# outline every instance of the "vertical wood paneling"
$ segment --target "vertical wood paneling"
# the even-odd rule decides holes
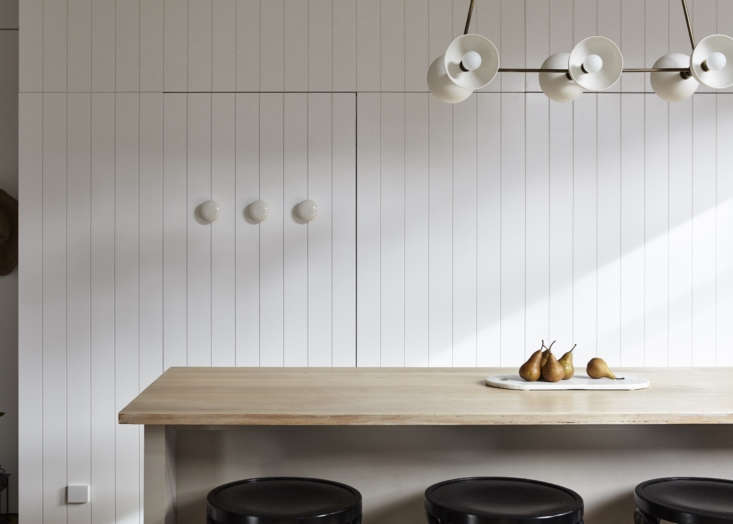
[[[19,26],[23,28],[19,33],[19,92],[38,92],[44,90],[43,81],[44,57],[43,53],[44,15],[44,0],[29,0],[22,3],[22,8],[19,13]]]
[[[236,56],[237,48],[236,44],[238,36],[236,22],[237,0],[218,0],[211,3],[212,30],[211,57],[212,84],[211,89],[215,91],[232,91],[236,89]]]
[[[115,97],[111,94],[92,94],[92,120],[91,125],[92,147],[92,210],[91,220],[92,242],[92,319],[91,389],[92,393],[92,472],[91,481],[94,488],[94,503],[92,507],[92,522],[115,522],[116,484],[116,452],[113,447],[116,442],[116,375],[113,363],[116,359],[115,332],[115,277],[116,271],[115,248],[115,170],[116,154]]]
[[[356,32],[357,24],[356,20],[357,6],[357,0],[339,0],[332,2],[333,40],[332,50],[333,80],[332,89],[338,91],[355,90],[357,85]]]
[[[235,348],[236,302],[235,274],[236,270],[235,236],[237,222],[243,219],[236,206],[235,137],[236,118],[234,94],[213,95],[212,105],[211,154],[211,196],[221,207],[220,217],[211,227],[211,327],[212,365],[234,365],[236,360]]]
[[[213,62],[213,52],[212,48],[213,38],[213,24],[212,17],[214,0],[187,0],[188,6],[188,91],[211,91],[213,76],[212,72]]]
[[[431,97],[429,112],[429,170],[429,221],[428,225],[429,239],[428,265],[429,269],[428,298],[429,310],[428,331],[429,365],[434,366],[449,366],[452,361],[452,326],[453,322],[452,311],[452,253],[446,246],[452,246],[452,219],[453,187],[451,178],[452,172],[452,139],[453,107],[437,101]]]
[[[140,98],[140,194],[139,198],[140,224],[140,341],[141,348],[140,387],[146,387],[162,372],[164,351],[163,344],[163,242],[164,220],[163,137],[164,129],[163,94],[142,94]]]
[[[692,214],[692,317],[693,365],[713,365],[716,360],[716,310],[717,280],[715,259],[716,253],[716,128],[716,97],[711,95],[704,95],[693,98],[693,151]]]
[[[405,89],[405,63],[405,22],[404,1],[380,0],[379,12],[380,18],[379,24],[380,30],[379,44],[380,48],[381,78],[380,90],[391,91],[399,91]]]
[[[140,55],[140,68],[139,77],[141,91],[162,91],[164,87],[164,78],[163,55],[165,39],[164,25],[165,21],[164,8],[165,0],[146,0],[140,2],[140,41],[139,45]],[[232,46],[232,54],[234,51],[234,46]],[[217,5],[223,3],[218,1]]]
[[[332,264],[331,268],[332,294],[331,312],[332,324],[331,350],[333,366],[354,366],[356,362],[356,294],[357,290],[356,275],[356,103],[354,95],[342,94],[332,94],[331,133],[332,173],[331,182],[331,213]]]
[[[188,86],[188,64],[189,34],[188,30],[189,22],[189,15],[186,2],[179,0],[164,0],[164,54],[163,58],[164,76],[164,89],[168,91],[185,91]]]
[[[67,119],[66,96],[62,94],[44,94],[43,99],[44,114],[43,143],[43,252],[43,342],[44,346],[43,361],[43,439],[43,512],[44,518],[52,522],[66,520],[67,514],[66,507],[56,487],[64,485],[67,471],[67,432],[66,407],[68,358],[67,299],[67,270],[68,264],[66,243],[67,233],[67,170],[66,141]]]
[[[43,11],[42,39],[43,45],[43,91],[65,91],[67,87],[67,37],[68,33],[67,20],[67,1],[44,0]]]
[[[516,94],[502,94],[500,98],[501,110],[501,287],[501,356],[500,360],[502,365],[513,365],[521,361],[522,353],[517,349],[526,347],[525,335],[526,307],[525,294],[525,216],[526,190],[524,152],[525,114],[524,95]]]
[[[311,222],[306,225],[308,248],[307,258],[308,268],[308,364],[315,366],[332,366],[333,320],[332,310],[333,304],[333,289],[332,270],[333,260],[332,229],[334,217],[333,210],[333,161],[332,138],[333,134],[332,95],[322,94],[310,94],[308,98],[308,164],[307,183],[308,197],[318,203],[318,216]],[[283,216],[285,220],[293,218]]]
[[[381,176],[381,97],[373,94],[362,94],[357,96],[359,118],[358,122],[357,157],[357,208],[359,212],[357,219],[357,281],[358,285],[357,304],[357,366],[380,366],[381,287],[380,282],[381,240],[380,236],[381,210],[379,205]]]
[[[92,7],[92,42],[91,46],[92,58],[92,87],[93,91],[110,92],[115,91],[116,83],[117,28],[116,19],[116,0],[94,0]]]
[[[92,48],[91,44],[92,30],[92,0],[68,0],[68,46],[67,59],[68,87],[69,91],[89,91],[91,87],[91,66]]]
[[[733,310],[733,248],[729,240],[733,237],[733,181],[731,174],[733,163],[733,151],[724,145],[725,137],[733,136],[733,119],[725,115],[733,115],[733,97],[721,95],[717,95],[718,112],[717,125],[717,167],[716,238],[717,277],[716,288],[717,292],[716,307],[716,345],[717,349],[716,360],[720,365],[733,365],[733,352],[729,348],[733,347],[733,327],[728,320],[730,311]]]
[[[549,207],[549,177],[548,160],[550,152],[548,148],[548,114],[550,101],[543,94],[527,94],[526,99],[526,145],[525,149],[526,169],[526,238],[525,242],[526,272],[526,345],[523,349],[526,355],[540,345],[539,340],[550,338],[549,327],[549,260],[547,256],[549,249],[548,219]]]
[[[306,3],[307,11],[307,49],[308,53],[307,62],[308,71],[307,76],[308,80],[307,89],[313,91],[327,91],[333,88],[333,20],[332,21],[334,0],[310,0]]]
[[[404,207],[405,197],[405,118],[404,95],[398,94],[381,95],[380,137],[381,141],[379,148],[380,175],[379,194],[377,204],[380,209],[379,237],[381,241],[379,253],[380,295],[380,366],[403,366],[405,361],[404,344],[405,335],[404,331],[405,299],[404,295],[405,257],[404,247],[405,243],[404,233],[405,223]]]
[[[68,478],[76,482],[89,483],[91,478],[91,385],[90,380],[91,366],[91,237],[90,233],[91,213],[91,132],[90,125],[91,111],[90,94],[74,94],[68,96],[69,119],[68,124],[68,185],[74,190],[69,192],[68,206],[68,246],[74,246],[69,250],[68,283],[68,374],[69,392],[67,402],[75,408],[68,411],[67,421],[70,444],[68,451]],[[91,509],[88,504],[69,507],[69,523],[91,523]]]
[[[308,292],[309,288],[308,270],[309,266],[308,251],[308,227],[293,220],[287,220],[285,224],[284,285],[284,361],[286,366],[304,366],[308,364],[309,326]],[[309,94],[296,94],[285,97],[284,120],[284,201],[286,210],[291,210],[308,196],[309,127]]]
[[[621,218],[621,322],[621,342],[622,352],[620,361],[624,366],[643,365],[644,359],[644,237],[645,233],[644,222],[645,183],[644,156],[644,95],[631,94],[623,96],[621,104],[621,150],[622,188],[621,199],[622,203]]]
[[[187,286],[187,230],[188,216],[194,211],[188,209],[187,193],[188,121],[188,106],[186,94],[166,95],[164,102],[164,146],[163,187],[164,201],[163,209],[164,223],[163,258],[164,290],[163,300],[164,306],[163,333],[164,341],[164,367],[188,365],[188,339],[187,330],[180,327],[186,326],[188,297]]]
[[[20,349],[18,357],[19,393],[18,401],[20,437],[18,441],[19,464],[25,473],[19,477],[19,511],[28,521],[43,522],[43,502],[44,442],[43,424],[44,388],[43,372],[44,366],[43,344],[44,302],[43,258],[37,255],[43,251],[43,227],[44,215],[37,211],[43,208],[44,187],[43,166],[43,139],[44,117],[43,94],[20,94],[19,100],[19,169],[22,174],[19,178],[19,192],[21,200],[19,207],[19,235],[25,240],[19,243],[19,331]]]
[[[260,83],[260,58],[261,42],[260,9],[261,0],[235,0],[237,30],[236,35],[236,86],[239,91],[258,91]]]
[[[310,19],[309,2],[295,2],[284,11],[284,54],[285,84],[289,89],[301,91],[308,91],[310,56],[317,62],[322,58],[318,54],[310,55],[310,37],[311,33],[309,21]],[[321,32],[325,29],[320,27]]]
[[[212,94],[189,94],[188,99],[188,146],[186,190],[187,196],[186,208],[187,246],[186,266],[187,280],[187,312],[188,346],[187,361],[189,365],[211,365],[212,361],[212,309],[212,273],[211,269],[212,255],[212,225],[202,223],[195,210],[202,203],[212,198],[212,167],[211,160],[212,138],[211,134],[212,126],[211,101]]]
[[[381,55],[380,32],[380,16],[381,0],[356,0],[356,89],[362,91],[376,91],[381,89]]]
[[[597,234],[597,158],[596,154],[597,136],[597,95],[582,96],[574,102],[573,113],[573,127],[574,131],[572,168],[572,218],[573,222],[572,235],[572,285],[573,328],[571,344],[578,343],[577,357],[581,362],[596,351],[597,341],[597,251],[598,247]]]
[[[260,2],[259,12],[260,18],[260,49],[259,72],[259,90],[264,91],[281,91],[285,89],[284,78],[284,29],[283,25],[284,9],[284,0],[268,0]]]
[[[476,110],[477,96],[472,98],[454,109],[453,131],[452,170],[453,195],[451,221],[453,225],[452,260],[453,337],[452,344],[453,349],[452,364],[456,366],[476,365],[477,352],[476,285],[477,277],[476,256],[477,231],[478,227],[476,191],[477,181],[477,119]]]
[[[428,171],[428,117],[429,95],[414,95],[405,97],[405,149],[404,234],[405,238],[404,261],[405,272],[404,277],[404,352],[405,366],[425,366],[429,365],[428,342],[428,230],[429,219],[428,210],[429,194]]]
[[[678,104],[670,105],[669,112],[670,123],[674,122],[669,131],[669,251],[670,255],[668,272],[669,280],[669,364],[675,366],[691,365],[693,352],[692,339],[692,262],[693,172],[692,168],[693,158],[692,144],[693,100],[688,100]]]
[[[139,150],[139,94],[117,94],[116,99],[115,200],[114,204],[115,214],[115,287],[114,292],[115,302],[114,325],[115,339],[115,400],[116,410],[122,409],[139,391],[140,341],[139,231]],[[140,427],[117,425],[115,446],[116,490],[115,506],[116,522],[125,523],[138,522],[137,513],[140,506]]]
[[[235,252],[236,324],[236,364],[246,366],[259,365],[260,331],[260,243],[262,226],[250,224],[239,214],[236,224]],[[237,214],[252,202],[261,198],[260,185],[260,95],[238,94],[235,100],[236,119],[235,138],[236,153],[235,158],[236,190]]]
[[[645,173],[644,204],[645,212],[644,221],[645,229],[644,292],[645,319],[644,328],[645,347],[644,360],[645,365],[658,366],[666,366],[668,359],[668,287],[669,283],[668,272],[669,240],[668,236],[669,216],[669,172],[668,167],[669,153],[668,149],[669,139],[668,104],[654,95],[645,95]]]
[[[477,340],[478,346],[477,365],[498,365],[500,360],[501,336],[501,257],[500,253],[501,235],[501,132],[499,123],[501,116],[500,95],[486,95],[477,96],[477,165],[478,169],[476,193],[479,204],[477,208],[478,237],[477,242],[476,262],[478,270],[477,284]]]
[[[283,264],[284,250],[283,241],[285,212],[282,200],[283,186],[283,94],[263,94],[260,98],[260,162],[259,169],[260,197],[268,203],[270,214],[268,218],[260,224],[260,284],[260,364],[266,366],[282,366],[284,357],[283,348],[283,310],[284,268]]]
[[[116,51],[115,62],[116,68],[115,77],[116,83],[114,88],[118,91],[135,91],[140,89],[141,35],[140,31],[141,21],[141,7],[140,2],[128,1],[116,1]]]
[[[646,56],[644,31],[645,27],[645,3],[637,0],[621,0],[621,37],[619,45],[623,55],[625,64],[644,64]],[[645,74],[636,74],[622,75],[620,86],[622,92],[636,92],[643,91],[645,86]]]

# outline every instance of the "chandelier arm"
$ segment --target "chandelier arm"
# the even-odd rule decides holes
[[[691,46],[694,51],[695,48],[695,41],[691,22],[686,1],[687,0],[681,0],[685,20]]]
[[[475,0],[470,0],[469,9],[467,15],[467,17],[465,26],[464,31],[464,35],[469,33],[470,25],[474,9]]]
[[[567,73],[568,69],[558,68],[533,68],[511,67],[498,68],[498,72],[521,73]],[[624,68],[622,71],[626,73],[641,73],[664,72],[670,72],[689,73],[689,68],[683,67],[653,67],[649,68]]]

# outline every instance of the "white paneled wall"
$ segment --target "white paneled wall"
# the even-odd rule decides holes
[[[25,522],[137,522],[141,505],[141,434],[138,427],[116,425],[116,412],[170,365],[354,366],[355,359],[355,96],[351,94],[223,94],[51,93],[21,95],[21,275],[21,462],[21,509]],[[62,489],[70,482],[91,483],[94,501],[88,506],[64,506]],[[319,217],[307,226],[294,221],[291,208],[307,197],[319,203]],[[211,197],[222,205],[221,217],[211,226],[198,223],[192,210]],[[269,204],[270,216],[260,225],[249,224],[242,213],[247,204],[261,197]]]
[[[670,106],[650,94],[646,75],[627,75],[606,94],[585,95],[571,105],[552,104],[538,92],[537,75],[505,74],[462,105],[447,106],[430,99],[425,86],[426,68],[464,24],[466,0],[23,0],[20,11],[20,163],[21,247],[20,296],[20,508],[26,523],[140,522],[142,505],[140,431],[116,425],[116,411],[169,365],[515,365],[543,338],[579,344],[578,361],[598,352],[615,365],[684,365],[733,364],[733,261],[732,234],[733,96],[704,89],[691,101]],[[497,41],[504,65],[538,66],[548,54],[567,50],[580,38],[600,32],[620,42],[628,66],[649,65],[666,50],[686,51],[689,47],[678,0],[478,0],[473,29]],[[695,33],[733,32],[733,1],[693,0]],[[62,489],[72,481],[92,484],[91,505],[64,506]],[[197,223],[194,207],[211,197],[223,205],[220,219],[210,227]],[[318,201],[319,217],[307,227],[294,221],[291,208],[306,197]],[[246,222],[242,209],[258,197],[268,201],[271,216],[259,226]]]
[[[468,0],[23,0],[21,12],[23,64],[20,77],[21,92],[77,91],[85,92],[160,91],[424,91],[427,66],[464,27]],[[689,45],[679,0],[478,0],[472,28],[494,40],[500,49],[502,65],[538,67],[550,52],[569,51],[575,41],[593,34],[605,34],[619,43],[628,66],[650,65],[668,49],[688,53]],[[733,5],[727,0],[689,0],[697,36],[718,32],[730,32],[733,25]],[[539,90],[536,74],[503,74],[484,91],[508,91]],[[614,88],[629,92],[648,90],[648,75],[628,75]]]
[[[562,348],[578,342],[578,362],[600,353],[615,365],[675,366],[733,364],[733,326],[725,320],[730,308],[733,248],[730,244],[733,153],[725,144],[733,127],[733,96],[705,95],[671,106],[650,94],[607,94],[582,96],[573,106],[550,103],[543,94],[482,93],[455,107],[436,102],[427,94],[359,94],[358,99],[358,364],[370,366],[419,365],[443,366],[516,365],[537,347],[540,339],[559,339]]]

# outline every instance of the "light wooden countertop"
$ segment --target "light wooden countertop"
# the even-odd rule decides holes
[[[651,379],[650,389],[635,391],[512,391],[485,387],[484,376],[511,372],[516,370],[478,368],[171,368],[119,413],[119,422],[125,424],[171,425],[533,425],[556,424],[699,424],[716,423],[733,424],[733,368],[619,369],[616,373],[628,372]]]

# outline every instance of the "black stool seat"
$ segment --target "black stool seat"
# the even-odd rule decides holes
[[[361,521],[361,494],[355,489],[347,485],[327,480],[307,478],[272,477],[249,479],[225,484],[214,489],[207,495],[207,523],[214,524],[357,524]]]
[[[683,524],[725,524],[733,523],[733,481],[720,479],[685,477],[651,479],[640,484],[635,488],[635,500],[638,509],[653,519],[662,519],[672,522]]]
[[[452,524],[583,524],[583,502],[581,497],[572,490],[548,483],[525,479],[497,477],[474,477],[450,480],[436,484],[428,488],[425,493],[425,508],[431,523]]]

